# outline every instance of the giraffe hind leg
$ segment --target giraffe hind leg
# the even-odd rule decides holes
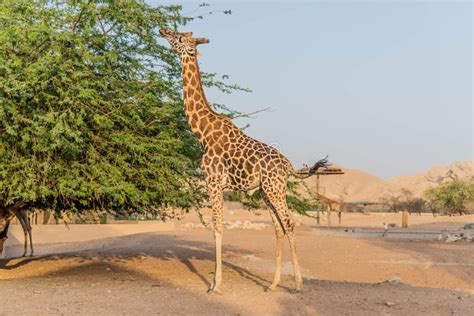
[[[270,214],[272,218],[274,224],[276,237],[276,250],[275,267],[274,278],[272,283],[268,289],[273,291],[278,285],[280,280],[281,274],[281,264],[283,245],[284,238],[285,234],[278,220],[275,215],[273,210],[270,210]],[[270,204],[269,206],[271,209],[272,207]]]
[[[295,292],[300,291],[302,283],[302,278],[300,270],[299,261],[297,257],[294,233],[295,222],[288,208],[286,201],[285,194],[279,194],[275,195],[271,194],[265,194],[268,202],[271,206],[273,212],[275,226],[279,225],[283,235],[277,235],[277,249],[276,268],[274,280],[278,284],[281,265],[281,255],[282,241],[285,234],[287,236],[290,246],[293,264],[295,281]],[[277,286],[273,282],[270,288],[271,289]]]

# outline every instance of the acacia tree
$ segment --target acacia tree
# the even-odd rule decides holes
[[[201,149],[186,124],[182,105],[180,64],[177,56],[159,42],[158,28],[184,25],[192,19],[181,15],[181,6],[164,6],[152,7],[139,0],[122,1],[94,0],[43,1],[7,0],[0,2],[0,207],[7,208],[29,207],[48,207],[56,209],[68,209],[101,208],[111,210],[131,209],[135,211],[155,209],[165,205],[186,208],[200,203],[204,194],[192,182],[196,175]],[[205,84],[229,92],[240,88],[220,81],[216,74],[205,74]]]
[[[466,212],[466,203],[474,201],[474,181],[467,182],[460,180],[454,180],[454,181],[426,190],[425,195],[432,206],[447,210],[448,214],[453,214],[458,213],[461,215]]]

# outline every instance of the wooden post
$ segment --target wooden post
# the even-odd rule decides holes
[[[328,205],[327,212],[327,225],[330,226],[331,226],[331,209]]]
[[[43,219],[42,224],[45,225],[49,224],[49,223],[51,216],[52,215],[50,210],[47,210],[43,211]]]
[[[402,226],[403,228],[407,228],[408,226],[408,222],[409,212],[407,210],[403,210],[402,213]]]
[[[319,174],[317,174],[317,178],[316,191],[318,195],[319,198]],[[318,206],[317,215],[317,225],[320,225],[320,209]]]
[[[317,178],[316,189],[318,195],[319,193],[319,174],[317,174]]]

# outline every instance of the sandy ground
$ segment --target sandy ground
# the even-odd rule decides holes
[[[184,221],[176,222],[174,230],[136,233],[127,228],[125,235],[66,243],[42,244],[39,239],[36,244],[38,256],[31,258],[8,258],[0,261],[0,315],[27,314],[211,314],[279,315],[298,314],[335,315],[421,315],[471,315],[474,308],[474,243],[464,242],[447,243],[430,239],[386,237],[377,236],[365,237],[335,229],[333,234],[323,233],[329,229],[319,229],[312,218],[300,218],[301,224],[297,229],[298,251],[305,281],[302,293],[292,294],[293,278],[288,248],[285,244],[282,285],[275,291],[267,292],[273,274],[275,238],[269,217],[265,210],[260,217],[246,211],[231,211],[226,214],[226,230],[224,234],[224,277],[222,295],[207,294],[206,290],[212,280],[214,247],[211,232],[198,223],[197,216],[189,214]],[[430,230],[457,229],[465,223],[474,222],[474,217],[438,217],[424,216],[410,216],[411,230]],[[349,214],[343,217],[343,225],[349,227],[369,227],[378,230],[382,222],[395,222],[401,215],[371,215]],[[12,245],[9,254],[19,252],[18,246]],[[97,225],[97,231],[108,225]],[[385,282],[390,279],[402,282]]]

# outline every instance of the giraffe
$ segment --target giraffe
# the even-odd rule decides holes
[[[318,198],[327,208],[327,221],[328,225],[331,225],[331,214],[332,210],[337,211],[339,219],[339,224],[341,224],[341,203],[335,200],[329,198],[321,194],[316,192],[316,194]]]
[[[214,111],[209,104],[203,90],[197,57],[200,53],[196,50],[197,45],[210,42],[205,38],[194,38],[192,32],[181,33],[168,29],[161,29],[160,33],[180,56],[182,69],[185,115],[192,131],[204,148],[204,153],[200,165],[208,190],[212,207],[212,222],[215,244],[215,270],[213,282],[208,292],[219,292],[222,280],[222,230],[223,190],[228,189],[248,191],[256,188],[260,188],[265,201],[269,207],[276,234],[276,265],[274,277],[269,289],[275,289],[280,280],[282,248],[284,237],[288,237],[292,258],[295,281],[295,291],[300,291],[302,280],[296,250],[294,233],[295,223],[286,203],[286,187],[289,174],[302,179],[315,174],[318,168],[326,166],[327,160],[320,160],[312,167],[297,171],[292,166],[288,159],[280,153],[275,148],[254,139],[243,133],[229,118]]]
[[[0,208],[0,221],[4,219],[5,223],[3,229],[0,233],[0,255],[3,253],[4,244],[8,238],[8,231],[11,220],[16,216],[22,227],[24,234],[24,252],[22,256],[26,256],[27,252],[28,239],[27,238],[29,235],[31,253],[30,254],[32,257],[34,254],[32,239],[32,228],[29,219],[29,213],[28,209],[18,209],[15,207],[8,209],[4,209]]]

